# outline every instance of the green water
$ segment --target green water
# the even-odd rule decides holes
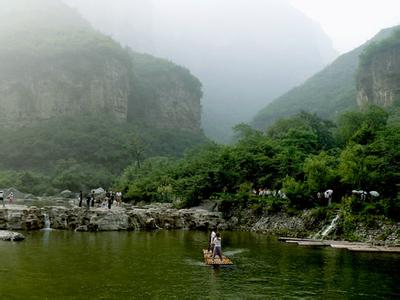
[[[129,298],[148,299],[183,298],[190,299],[207,298],[211,299],[232,298],[336,298],[400,298],[400,256],[391,254],[375,254],[355,253],[329,248],[305,248],[279,242],[269,236],[247,233],[227,232],[223,233],[223,251],[234,260],[235,266],[215,269],[203,265],[201,251],[207,240],[207,234],[202,232],[175,231],[82,233],[63,231],[42,231],[26,233],[26,240],[20,243],[0,242],[0,299],[56,299],[65,298],[88,299],[120,299]]]

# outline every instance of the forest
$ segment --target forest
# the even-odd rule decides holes
[[[222,202],[222,208],[247,207],[256,204],[272,211],[297,211],[307,208],[323,207],[327,204],[325,200],[317,197],[318,193],[332,188],[334,205],[345,205],[347,209],[356,214],[384,215],[390,218],[398,218],[400,210],[399,178],[400,174],[400,150],[397,143],[400,138],[400,120],[396,107],[388,111],[376,106],[369,106],[363,110],[343,113],[336,123],[322,119],[313,114],[302,112],[292,117],[281,119],[265,131],[258,131],[245,124],[235,126],[236,142],[231,145],[222,145],[210,142],[186,153],[183,159],[169,159],[164,157],[152,158],[144,161],[142,165],[134,164],[129,166],[115,184],[115,188],[124,191],[125,201],[140,202],[172,202],[181,207],[192,207],[207,199]],[[272,195],[261,197],[251,191],[261,189],[280,190],[287,196],[281,197]],[[369,195],[362,200],[358,194],[352,195],[353,190],[379,193],[379,198]]]

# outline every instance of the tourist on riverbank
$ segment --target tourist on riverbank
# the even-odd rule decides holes
[[[116,204],[118,207],[121,206],[122,202],[122,192],[118,191],[116,193],[116,202],[117,202]]]
[[[90,209],[91,199],[91,195],[90,191],[87,195],[86,199],[87,203],[87,208]]]
[[[4,193],[1,189],[0,192],[0,200],[2,201],[3,207],[4,209],[5,205],[4,198]]]
[[[12,204],[14,199],[14,195],[12,191],[8,196],[9,205],[10,204]]]
[[[112,191],[110,191],[106,193],[106,195],[108,202],[108,209],[111,209],[112,204],[113,200]]]
[[[95,201],[95,192],[96,191],[92,190],[91,195],[91,207],[94,207]]]
[[[81,190],[79,193],[79,205],[77,206],[82,207],[83,196],[83,192]]]
[[[217,231],[216,236],[213,241],[214,243],[214,248],[212,258],[214,261],[215,256],[219,256],[220,260],[223,260],[222,255],[221,242],[221,238],[219,233]]]
[[[333,191],[332,189],[329,189],[324,192],[324,196],[328,203],[328,206],[332,205],[331,204],[332,199]]]

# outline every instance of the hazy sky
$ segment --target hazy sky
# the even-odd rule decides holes
[[[377,33],[380,29],[396,25],[400,23],[400,0],[289,0],[293,5],[321,25],[324,31],[329,35],[333,42],[335,49],[342,53],[349,51],[363,43]]]

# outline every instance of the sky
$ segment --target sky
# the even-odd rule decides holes
[[[359,46],[379,32],[380,29],[400,24],[400,0],[290,0],[291,4],[312,19],[321,25],[326,34],[331,38],[335,49],[341,53],[347,52]]]

